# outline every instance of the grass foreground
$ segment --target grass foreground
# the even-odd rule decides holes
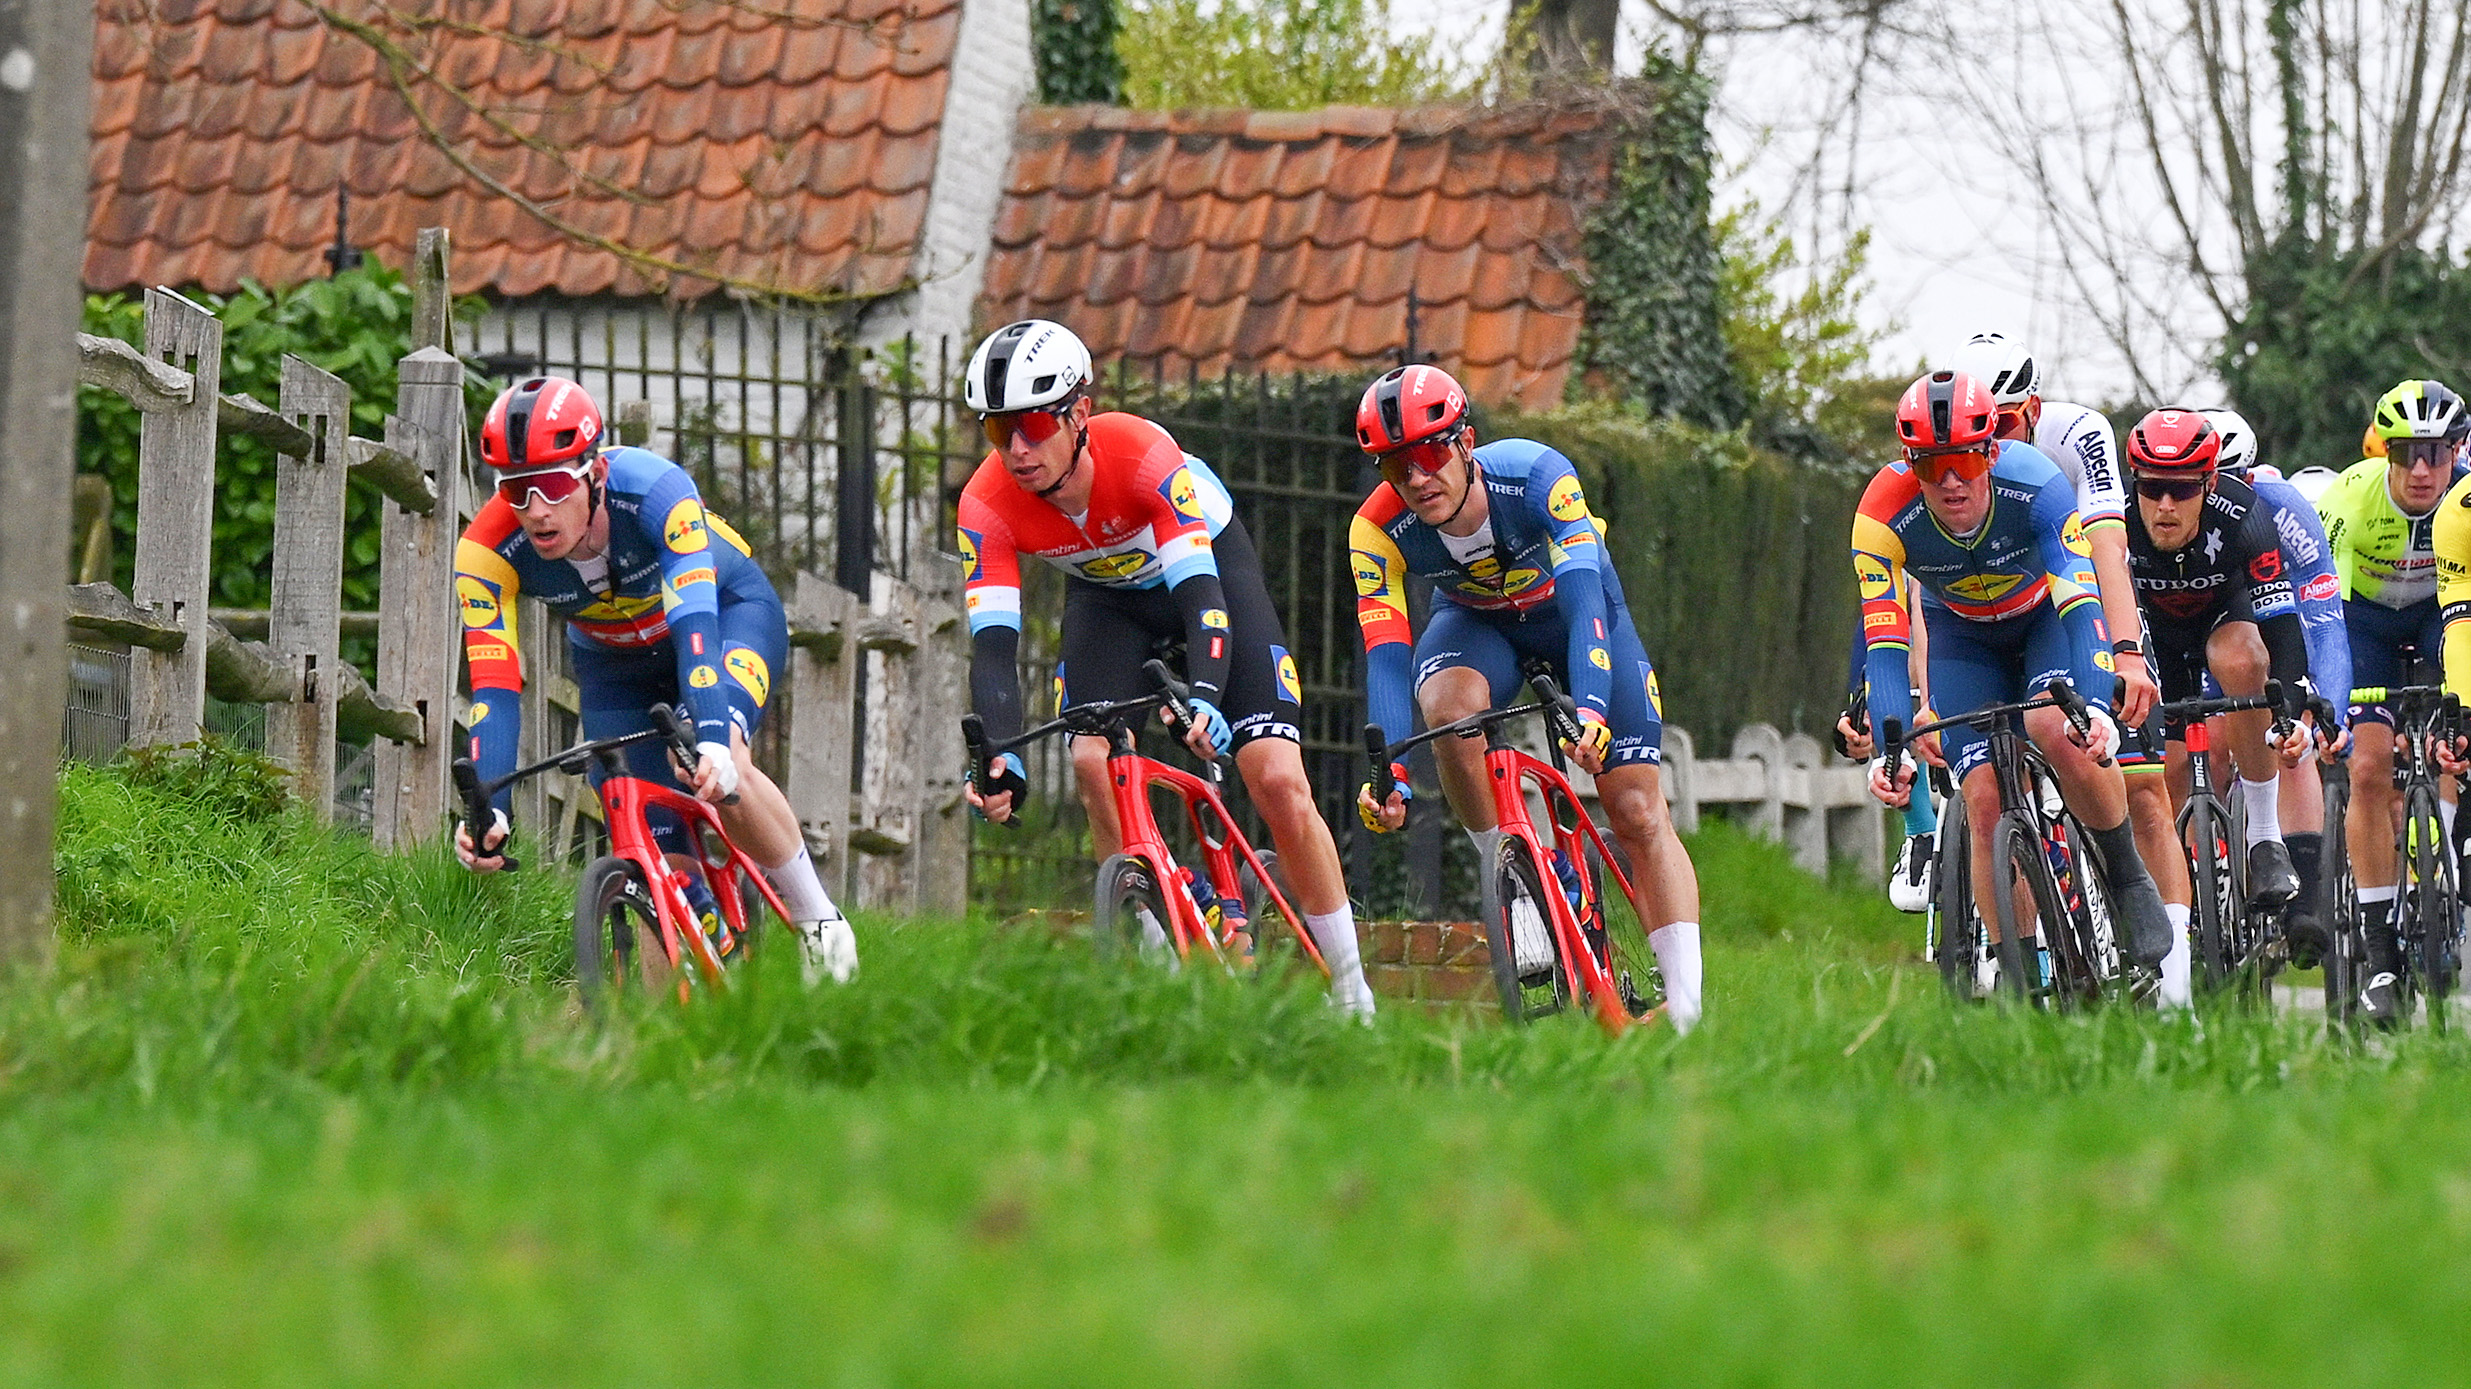
[[[807,994],[776,950],[728,996],[586,1020],[565,977],[569,884],[554,873],[475,881],[436,854],[393,860],[289,817],[241,820],[113,771],[68,770],[62,783],[60,958],[0,991],[0,1382],[1057,1384],[1164,1383],[2313,1384],[2461,1378],[2460,1310],[2471,1303],[2471,1042],[2421,1034],[2369,1049],[2330,1043],[2310,1024],[2237,1014],[2056,1020],[1948,1006],[1912,955],[1912,919],[1794,872],[1778,852],[1719,830],[1694,843],[1709,903],[1708,1022],[1690,1039],[1388,1012],[1369,1028],[1342,1023],[1307,989],[1103,967],[1070,942],[980,925],[859,921],[866,968],[856,985]]]

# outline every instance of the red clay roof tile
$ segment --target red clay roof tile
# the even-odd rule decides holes
[[[1575,281],[1585,200],[1601,185],[1613,131],[1602,111],[1537,105],[1506,110],[1345,108],[1303,113],[1144,112],[1058,107],[1024,112],[978,309],[987,324],[1038,313],[1074,326],[1099,357],[1180,371],[1362,369],[1393,361],[1407,334],[1408,294],[1415,294],[1417,344],[1483,398],[1543,405],[1558,397],[1576,348],[1582,303]]]
[[[349,174],[354,242],[400,265],[418,227],[443,217],[455,234],[457,292],[710,290],[713,275],[795,289],[881,294],[903,286],[919,248],[959,16],[958,0],[767,0],[762,13],[717,0],[392,0],[391,39],[428,66],[407,103],[366,41],[328,27],[298,0],[103,0],[97,5],[87,284],[100,290],[166,281],[228,291],[244,276],[284,283],[327,273],[321,254],[333,238],[333,188]],[[497,196],[425,142],[423,116],[472,164],[576,226],[702,271],[693,284],[650,284],[620,257],[566,237],[523,207]]]

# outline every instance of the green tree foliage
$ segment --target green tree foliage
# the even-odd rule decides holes
[[[1398,106],[1451,102],[1470,98],[1477,78],[1437,35],[1401,32],[1393,23],[1389,0],[1145,0],[1126,9],[1117,46],[1124,70],[1123,99],[1130,106],[1152,109],[1228,106],[1265,110],[1300,110],[1335,104]]]
[[[2363,274],[2363,254],[2321,255],[2294,239],[2249,270],[2255,296],[2224,342],[2215,364],[2234,401],[2258,431],[2266,459],[2288,469],[2316,464],[2339,467],[2358,458],[2360,438],[2379,396],[2401,379],[2434,376],[2460,389],[2471,388],[2471,351],[2463,348],[2464,325],[2471,322],[2471,273],[2444,254],[2403,247]]]
[[[1582,240],[1588,271],[1586,314],[1572,393],[1608,392],[1653,416],[1671,416],[1710,428],[1729,429],[1745,420],[1747,403],[1721,318],[1719,257],[1711,231],[1710,156],[1705,118],[1708,100],[1707,82],[1651,52],[1646,77],[1615,89],[1622,106],[1608,192],[1589,215]]]
[[[187,296],[215,313],[226,328],[221,389],[276,404],[283,356],[293,354],[344,379],[353,390],[352,433],[377,438],[396,400],[397,360],[410,350],[413,296],[402,276],[371,259],[358,269],[274,292],[250,283],[226,297],[191,290]],[[218,445],[211,595],[216,604],[263,608],[269,599],[276,486],[274,452],[251,437],[227,437]],[[131,579],[136,538],[139,420],[136,410],[111,392],[86,387],[79,392],[78,468],[108,477],[113,491],[115,579],[125,590]],[[357,484],[347,494],[343,598],[346,609],[373,609],[377,603],[381,495]],[[143,296],[125,293],[87,297],[84,330],[143,345]]]
[[[1124,62],[1118,57],[1119,25],[1115,0],[1035,0],[1032,19],[1040,102],[1047,105],[1114,104],[1122,100],[1125,81]]]
[[[1857,232],[1838,256],[1823,264],[1806,264],[1779,216],[1770,216],[1753,200],[1718,216],[1713,229],[1718,252],[1718,292],[1728,350],[1746,393],[1754,438],[1771,449],[1812,461],[1876,464],[1885,460],[1893,445],[1892,410],[1902,379],[1873,376],[1870,357],[1886,330],[1864,324],[1868,231]]]

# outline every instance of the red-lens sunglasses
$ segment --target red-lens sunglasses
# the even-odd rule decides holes
[[[527,507],[533,494],[552,506],[575,495],[584,486],[588,473],[588,465],[547,470],[501,478],[497,487],[498,495],[518,511]]]
[[[1376,455],[1376,464],[1383,478],[1395,488],[1404,488],[1414,476],[1436,476],[1455,456],[1458,431],[1454,431]]]
[[[1043,444],[1061,430],[1072,405],[1068,400],[1059,408],[988,414],[981,417],[982,427],[991,444],[998,449],[1007,448],[1016,433],[1034,446]]]
[[[1907,451],[1908,465],[1917,477],[1925,483],[1938,484],[1950,477],[1969,482],[1978,479],[1989,471],[1994,461],[1994,454],[1988,450],[1969,449],[1925,452]]]

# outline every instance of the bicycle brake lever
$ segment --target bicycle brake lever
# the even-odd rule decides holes
[[[1369,781],[1374,789],[1375,805],[1384,805],[1396,789],[1396,781],[1388,754],[1387,740],[1378,725],[1368,723],[1363,730],[1362,737],[1368,760]]]
[[[1894,787],[1904,754],[1903,726],[1901,719],[1887,718],[1882,721],[1880,745],[1883,750],[1886,777],[1890,788]]]
[[[464,827],[476,857],[482,856],[482,848],[489,830],[494,827],[494,816],[489,789],[481,783],[475,762],[468,758],[457,758],[452,764],[451,775],[464,805]],[[506,843],[513,837],[510,832],[499,846],[499,853],[490,856],[500,859],[502,872],[520,869],[520,861],[505,853]]]

